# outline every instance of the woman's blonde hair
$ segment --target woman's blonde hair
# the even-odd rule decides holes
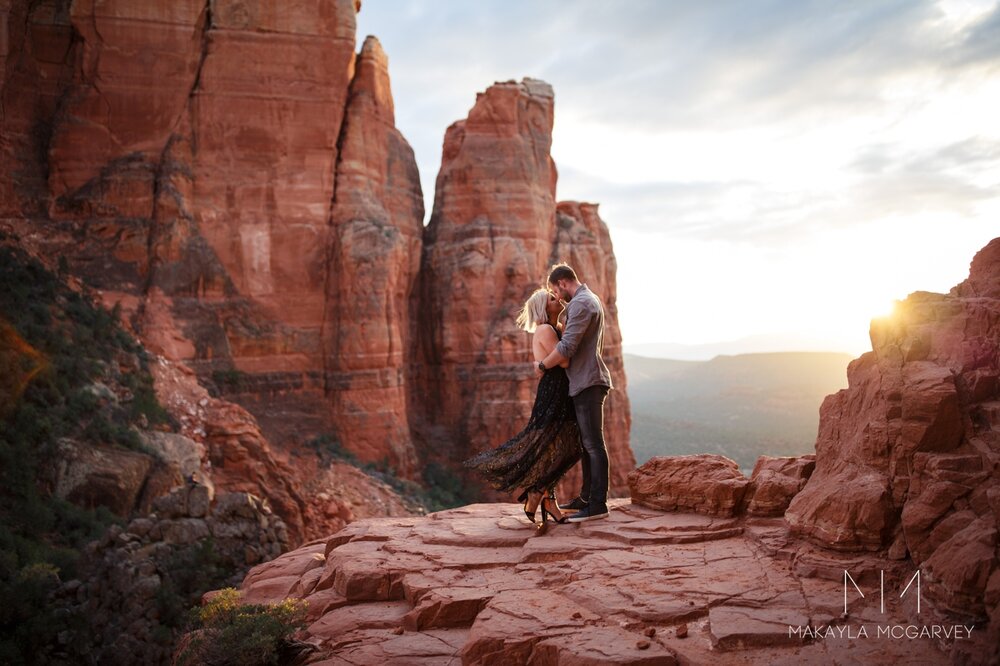
[[[518,327],[530,333],[534,331],[538,325],[548,321],[548,316],[546,308],[550,293],[546,288],[539,288],[528,297],[517,317],[516,322]]]

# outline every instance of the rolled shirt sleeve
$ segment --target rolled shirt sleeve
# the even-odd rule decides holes
[[[556,350],[565,358],[573,358],[566,371],[569,378],[569,396],[575,396],[588,387],[598,385],[612,388],[611,376],[602,358],[605,315],[603,306],[597,296],[591,292],[586,285],[581,285],[568,306],[566,328]]]
[[[563,357],[570,359],[575,355],[586,332],[590,326],[596,313],[589,307],[590,301],[581,300],[578,302],[570,301],[566,327],[561,340],[555,348]]]

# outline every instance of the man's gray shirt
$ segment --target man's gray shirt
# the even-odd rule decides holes
[[[604,309],[598,297],[590,291],[586,284],[581,284],[567,306],[567,320],[562,337],[556,348],[562,356],[572,360],[566,371],[569,379],[569,396],[576,396],[586,388],[597,385],[612,387],[611,376],[601,357],[603,346],[604,320],[605,316]]]

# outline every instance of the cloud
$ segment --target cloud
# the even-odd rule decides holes
[[[940,214],[955,223],[969,218],[971,224],[983,224],[976,216],[979,203],[1000,202],[1000,181],[985,186],[975,183],[975,176],[985,171],[1000,174],[1000,141],[972,138],[927,151],[907,154],[901,146],[878,144],[865,147],[850,167],[855,177],[840,187],[782,188],[781,184],[753,180],[617,183],[566,167],[560,172],[560,198],[576,198],[602,203],[601,214],[610,227],[643,232],[667,232],[671,237],[708,239],[724,237],[731,241],[763,245],[776,242],[787,243],[830,228],[848,229],[893,216]]]
[[[815,117],[844,109],[881,105],[879,93],[884,80],[926,65],[935,58],[936,44],[945,38],[923,28],[935,14],[931,3],[903,0],[890,2],[841,3],[815,2],[758,2],[706,3],[682,12],[673,11],[673,3],[656,3],[647,11],[630,12],[625,26],[605,16],[603,44],[595,60],[561,62],[551,70],[551,79],[562,78],[562,95],[586,98],[599,81],[601,93],[589,109],[593,117],[607,122],[624,121],[646,130],[669,125],[676,129],[710,128],[714,130],[772,122],[778,117],[786,123],[795,116]],[[588,12],[577,12],[580,27],[594,23]]]
[[[957,220],[974,216],[978,203],[993,200],[1000,201],[1000,141],[973,137],[964,140],[921,152],[907,154],[898,146],[869,146],[859,157],[855,164],[857,171],[864,176],[850,191],[856,212],[863,211],[866,218],[937,212],[946,213]],[[985,185],[977,184],[977,176],[985,172],[997,174],[998,179]]]
[[[972,214],[979,202],[998,198],[999,177],[990,182],[983,174],[1000,173],[1000,138],[981,136],[960,117],[943,137],[923,140],[918,149],[908,143],[920,113],[952,93],[957,80],[986,76],[1000,61],[1000,4],[979,13],[973,21],[955,21],[944,6],[931,0],[872,0],[856,2],[748,0],[702,3],[633,0],[626,4],[596,0],[515,2],[510,0],[382,2],[367,0],[359,17],[361,30],[377,33],[389,54],[398,124],[417,152],[429,211],[445,127],[468,114],[478,92],[497,80],[534,76],[552,83],[556,91],[556,129],[604,126],[612,140],[600,149],[621,162],[646,139],[617,147],[612,137],[630,134],[653,138],[665,132],[698,136],[766,132],[776,151],[757,140],[727,148],[725,137],[710,144],[720,168],[736,162],[761,165],[684,175],[684,155],[663,153],[661,162],[679,165],[668,178],[654,173],[619,184],[592,163],[559,160],[560,195],[600,201],[609,224],[640,230],[664,230],[687,236],[719,234],[758,243],[826,225],[859,225],[876,217],[942,211],[960,217]],[[768,159],[820,169],[793,183],[782,179],[782,169],[765,169]],[[811,138],[821,150],[768,154]],[[823,152],[825,143],[844,151],[843,163]],[[573,134],[565,142],[587,142],[587,135]]]
[[[957,56],[954,60],[954,65],[961,66],[984,64],[996,67],[1000,62],[1000,3],[980,20],[976,22],[965,31],[960,45],[956,50]]]
[[[566,103],[584,118],[642,129],[746,126],[799,116],[812,117],[884,105],[881,92],[887,81],[903,75],[1000,61],[1000,10],[994,9],[984,19],[958,31],[932,0],[870,0],[859,2],[748,0],[700,3],[635,0],[625,4],[596,0],[520,2],[505,1],[381,3],[373,0],[365,4],[359,18],[363,28],[379,32],[391,57],[397,86],[430,96],[453,108],[453,120],[463,116],[477,92],[494,81],[533,75],[555,85],[558,103]],[[451,96],[461,101],[458,109],[443,100]]]

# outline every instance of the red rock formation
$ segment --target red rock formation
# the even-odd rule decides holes
[[[74,82],[66,93],[48,146],[49,184],[53,215],[86,220],[104,232],[104,240],[115,243],[119,259],[129,263],[145,255],[146,224],[123,225],[121,218],[149,221],[151,213],[156,166],[170,135],[186,111],[189,96],[196,81],[202,50],[202,38],[209,16],[207,3],[197,0],[163,4],[115,2],[105,3],[87,0],[70,3],[69,17],[78,39]],[[120,224],[130,238],[111,240]]]
[[[723,456],[712,454],[654,457],[628,475],[630,494],[633,502],[651,508],[667,511],[694,511],[710,515],[728,517],[741,513],[749,482],[743,475],[735,462]]]
[[[752,472],[745,500],[747,514],[753,516],[779,516],[784,514],[795,495],[802,490],[815,468],[815,455],[807,455],[798,457],[782,457],[760,456]]]
[[[337,269],[329,273],[323,336],[327,388],[333,420],[340,440],[366,460],[389,459],[399,474],[413,476],[416,464],[407,411],[406,370],[408,366],[409,306],[412,289],[419,269],[424,210],[420,182],[412,149],[395,127],[386,56],[376,38],[368,36],[358,58],[341,136],[331,223],[331,252],[326,264]]]
[[[681,456],[659,456],[651,459],[627,475],[632,503],[666,511],[693,511],[713,516],[731,517],[735,515],[764,516],[782,516],[792,499],[804,486],[815,466],[815,456],[785,457],[760,456],[749,479],[744,477],[737,464],[728,458],[713,453]]]
[[[827,398],[822,405],[815,471],[803,490],[794,498],[785,516],[793,530],[825,546],[842,550],[876,550],[888,548],[893,557],[910,556],[923,572],[926,589],[941,608],[966,617],[984,617],[996,602],[983,603],[1000,585],[1000,569],[996,555],[998,522],[1000,518],[1000,378],[1000,239],[995,239],[974,257],[969,278],[946,295],[918,292],[899,303],[893,316],[871,322],[872,349],[848,367],[849,388]]]
[[[572,260],[581,275],[604,300],[608,313],[605,355],[618,389],[608,401],[607,440],[612,466],[611,493],[622,493],[634,461],[628,442],[630,420],[620,350],[621,337],[617,324],[614,257],[608,232],[594,205],[569,202],[555,206],[556,171],[550,153],[554,100],[550,85],[527,78],[521,82],[497,83],[479,96],[467,120],[453,124],[446,134],[432,217],[426,233],[417,337],[423,363],[417,368],[423,411],[429,421],[421,425],[428,450],[440,451],[442,439],[451,445],[442,457],[456,462],[479,450],[496,446],[517,432],[528,419],[537,381],[530,370],[530,337],[515,327],[514,318],[525,298],[545,281],[546,271],[556,259]],[[563,493],[579,492],[578,468],[563,482]]]
[[[47,207],[48,193],[45,158],[53,120],[64,91],[72,80],[77,54],[73,46],[73,30],[69,20],[69,0],[57,0],[32,3],[7,0],[0,2],[0,117],[0,161],[4,166],[0,171],[0,216],[43,215]]]
[[[834,558],[782,540],[787,531],[778,520],[722,518],[686,513],[667,513],[612,499],[610,519],[581,525],[554,525],[542,536],[529,526],[516,504],[478,504],[424,517],[360,521],[327,538],[252,569],[241,586],[247,603],[277,602],[288,597],[306,599],[310,611],[304,639],[320,647],[313,659],[331,663],[577,663],[581,664],[774,663],[942,663],[948,656],[935,641],[879,639],[874,625],[918,625],[927,618],[889,594],[882,613],[877,596],[849,596],[849,619],[843,619],[843,568],[848,565],[867,590],[878,589],[880,567],[886,570],[886,585],[895,587],[911,573],[904,565],[872,557]],[[832,638],[810,640],[788,626],[833,631]],[[868,638],[857,636],[861,623],[867,624]],[[850,626],[850,639],[837,633]]]
[[[306,525],[318,516],[311,515],[309,504],[297,488],[294,471],[286,464],[277,459],[252,416],[237,405],[211,397],[205,389],[198,384],[193,372],[182,365],[161,358],[151,368],[158,399],[180,425],[181,434],[202,445],[206,472],[217,490],[250,493],[267,499],[289,528],[293,543],[299,543],[307,537]]]
[[[252,415],[238,405],[212,397],[198,384],[194,372],[182,365],[161,358],[152,368],[158,399],[179,423],[182,435],[203,449],[203,469],[218,491],[248,493],[267,499],[274,510],[287,524],[292,543],[296,544],[335,532],[357,518],[388,515],[409,515],[414,512],[389,488],[350,465],[335,463],[324,468],[318,464],[314,451],[299,451],[293,460],[271,447]]]
[[[194,369],[202,383],[250,411],[259,425],[247,426],[245,413],[220,414],[216,437],[229,443],[266,436],[278,449],[292,451],[316,434],[331,435],[363,461],[385,461],[402,476],[418,477],[426,461],[455,461],[511,435],[527,417],[536,383],[527,363],[529,338],[512,325],[516,310],[554,259],[570,258],[608,305],[607,358],[619,389],[609,398],[607,427],[614,491],[624,492],[626,472],[635,464],[628,447],[628,410],[615,309],[614,261],[609,237],[593,206],[565,203],[556,224],[555,170],[550,154],[553,90],[541,81],[499,84],[482,94],[467,118],[448,130],[432,224],[424,231],[421,193],[413,153],[395,127],[386,57],[373,37],[354,55],[356,1],[311,0],[277,8],[235,0],[168,3],[13,1],[0,7],[4,20],[2,152],[17,167],[0,174],[1,210],[11,215],[17,232],[47,257],[65,257],[71,272],[122,305],[150,350]],[[286,514],[293,516],[295,501],[272,498]],[[410,437],[414,428],[420,434],[421,452]],[[428,246],[421,262],[422,234]]]
[[[555,168],[550,153],[554,100],[550,85],[526,78],[522,83],[497,83],[479,96],[467,120],[454,123],[446,133],[432,216],[425,233],[418,326],[414,334],[423,361],[416,370],[421,390],[422,410],[428,417],[427,448],[440,439],[440,428],[451,451],[441,453],[456,462],[477,450],[501,443],[527,420],[536,382],[530,368],[530,340],[514,323],[517,309],[544,277],[555,231]]]
[[[162,253],[151,281],[173,299],[172,312],[185,336],[195,342],[195,356],[187,361],[203,377],[227,373],[223,388],[257,416],[268,435],[281,444],[295,436],[332,430],[333,424],[328,412],[321,339],[330,271],[341,269],[328,265],[329,226],[340,132],[353,65],[355,9],[350,0],[308,2],[280,8],[239,2],[213,4],[210,29],[204,34],[204,55],[185,121],[191,129],[165,148],[162,207],[157,208],[156,248]]]
[[[394,127],[386,60],[374,38],[354,64],[355,3],[351,0],[312,0],[279,10],[254,3],[188,1],[169,4],[87,2],[15,3],[0,10],[13,57],[4,59],[2,149],[19,168],[2,174],[3,211],[28,216],[19,230],[50,256],[66,256],[73,271],[138,314],[139,330],[155,350],[182,361],[255,413],[268,435],[281,444],[331,432],[364,460],[387,461],[402,474],[414,474],[415,456],[406,419],[404,339],[408,334],[409,295],[419,262],[422,202],[413,153]]]
[[[603,300],[606,316],[603,357],[610,372],[615,389],[609,393],[605,406],[604,432],[610,460],[611,488],[619,494],[628,484],[628,475],[635,467],[635,458],[630,446],[631,415],[621,346],[622,338],[618,322],[617,293],[617,265],[608,228],[599,215],[597,203],[560,202],[557,206],[557,233],[551,255],[551,263],[565,261],[575,268],[579,277]],[[578,465],[565,477],[560,490],[570,498],[579,493],[581,473]]]

